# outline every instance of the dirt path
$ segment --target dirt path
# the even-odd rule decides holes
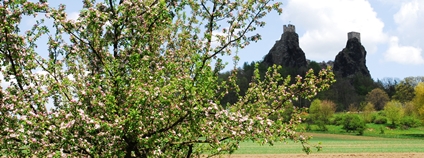
[[[337,154],[313,154],[309,155],[303,154],[274,154],[260,155],[250,154],[246,154],[226,155],[220,157],[224,158],[359,158],[357,157],[366,158],[424,158],[424,153],[351,153],[353,154],[343,153],[339,154],[335,153]]]

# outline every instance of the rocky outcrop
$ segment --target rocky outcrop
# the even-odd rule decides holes
[[[284,32],[281,36],[281,39],[277,41],[276,42],[269,52],[265,57],[263,62],[267,65],[270,66],[274,64],[281,65],[284,67],[293,68],[299,68],[306,67],[307,65],[307,61],[305,55],[305,54],[299,45],[299,38],[297,33],[295,32],[294,25],[288,25],[288,27],[284,26]]]
[[[369,71],[366,65],[366,53],[367,53],[365,49],[362,45],[360,41],[360,38],[356,37],[348,36],[349,38],[347,42],[346,47],[340,52],[338,54],[335,59],[333,69],[336,76],[337,77],[347,78],[351,78],[355,76],[356,75],[362,75],[362,76],[371,78],[370,72]]]

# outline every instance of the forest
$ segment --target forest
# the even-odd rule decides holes
[[[367,103],[372,103],[375,107],[376,110],[382,110],[388,101],[394,100],[398,101],[404,105],[412,104],[414,98],[424,98],[424,96],[417,96],[419,83],[424,82],[424,76],[413,76],[402,79],[386,77],[386,78],[374,80],[359,74],[358,74],[350,78],[340,77],[336,77],[336,82],[330,86],[328,90],[320,92],[312,99],[327,100],[333,102],[337,112],[356,111],[362,111]],[[261,61],[254,61],[250,63],[245,62],[242,67],[240,67],[235,71],[229,71],[221,73],[219,77],[224,80],[233,73],[237,75],[237,83],[240,88],[240,94],[244,95],[251,81],[255,69],[255,65],[257,65],[262,78],[264,76],[268,66]],[[323,62],[319,63],[314,61],[309,61],[307,69],[300,69],[284,67],[278,71],[284,77],[290,76],[293,80],[299,73],[302,77],[308,69],[312,69],[316,74],[327,65]],[[234,91],[232,91],[220,101],[224,106],[228,103],[233,103],[237,101]],[[292,103],[296,107],[309,107],[312,101],[307,99],[300,99]],[[417,104],[415,108],[420,108]]]

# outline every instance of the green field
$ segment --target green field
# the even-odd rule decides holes
[[[403,130],[398,128],[394,129],[389,128],[387,125],[381,125],[368,123],[367,126],[366,130],[364,132],[364,136],[382,137],[387,138],[401,138],[420,139],[424,139],[424,127],[411,128],[407,130]],[[358,133],[346,133],[346,131],[342,129],[342,126],[328,125],[327,124],[328,131],[317,131],[318,127],[316,125],[312,125],[313,132],[316,133],[338,134],[356,135]],[[381,130],[383,130],[385,134],[381,134]],[[301,125],[304,126],[306,125]],[[306,127],[301,127],[304,128]]]
[[[313,133],[307,133],[307,135],[312,135],[313,139],[309,142],[312,144],[317,144],[321,141],[323,149],[318,153],[385,153],[389,152],[398,153],[424,152],[424,139],[391,138],[387,138],[364,136],[345,135],[335,134]],[[277,143],[272,146],[266,145],[262,146],[256,143],[250,142],[244,142],[240,144],[240,149],[233,154],[295,154],[302,153],[302,147],[300,143],[295,143],[291,142],[285,143]]]

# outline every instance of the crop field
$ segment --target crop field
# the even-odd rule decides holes
[[[364,132],[364,136],[378,137],[391,138],[398,138],[419,139],[423,139],[424,141],[424,128],[423,126],[415,128],[411,128],[406,130],[399,129],[399,128],[395,129],[391,129],[384,125],[373,124],[369,123],[368,125],[367,123],[367,128]],[[328,125],[327,124],[328,131],[321,131],[315,130],[314,133],[319,133],[336,134],[340,134],[347,135],[345,134],[354,135],[357,133],[346,133],[346,131],[342,129],[342,126]],[[314,129],[318,129],[316,125],[314,125],[310,126]],[[381,134],[381,130],[384,130],[384,134]],[[301,127],[304,128],[306,127]]]
[[[314,137],[310,142],[310,144],[317,144],[321,141],[322,151],[318,152],[314,151],[311,155],[307,155],[301,150],[302,148],[300,143],[295,143],[291,142],[285,143],[277,143],[273,146],[265,145],[262,146],[256,143],[250,142],[245,142],[240,145],[240,149],[236,151],[233,155],[227,155],[223,157],[270,157],[268,158],[277,157],[424,157],[424,139],[391,138],[371,137],[363,136],[332,134],[316,133],[306,133]]]

